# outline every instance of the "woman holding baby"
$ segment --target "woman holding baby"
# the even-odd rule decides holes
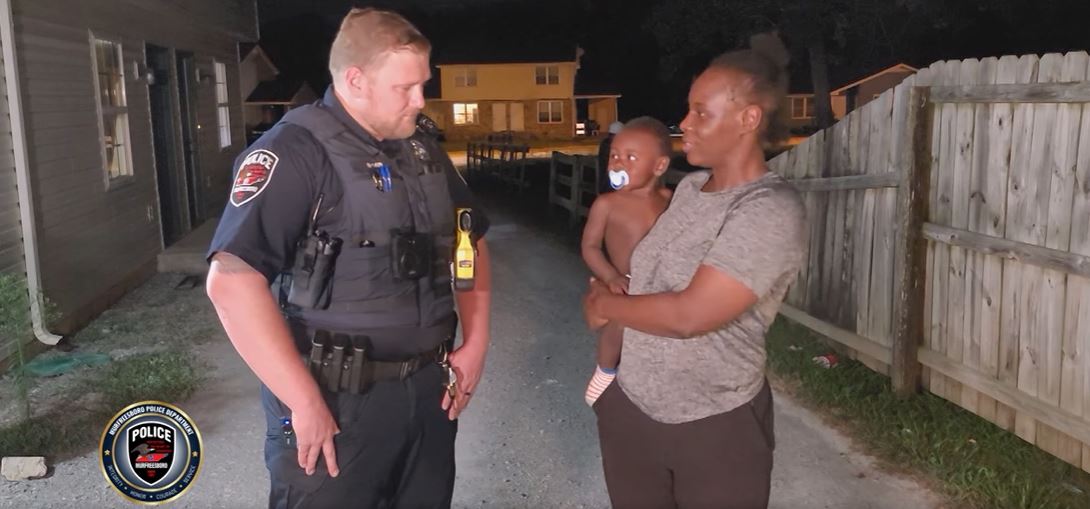
[[[678,184],[669,207],[633,251],[628,295],[611,293],[605,282],[593,280],[584,302],[585,315],[592,330],[611,323],[625,328],[618,376],[595,403],[606,481],[614,507],[767,507],[774,445],[772,394],[765,376],[765,335],[806,256],[804,208],[796,189],[766,167],[764,147],[780,133],[779,110],[786,92],[786,50],[775,36],[756,36],[751,49],[730,52],[717,57],[690,87],[688,112],[682,124],[683,149],[690,164],[709,169],[692,173]]]

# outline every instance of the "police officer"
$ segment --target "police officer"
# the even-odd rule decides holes
[[[489,341],[490,274],[488,249],[483,238],[488,223],[435,138],[435,125],[419,114],[424,104],[422,89],[429,77],[430,44],[411,23],[393,12],[354,8],[344,19],[331,48],[329,67],[334,81],[320,102],[293,110],[238,158],[233,189],[209,251],[207,292],[233,345],[261,381],[267,425],[265,456],[271,479],[270,507],[449,507],[453,488],[456,418],[468,405],[481,374]],[[450,267],[456,207],[473,207],[473,236],[477,253],[474,289],[452,292]],[[456,325],[456,300],[464,341],[448,355]],[[348,365],[345,348],[361,354],[362,365]],[[330,337],[341,351],[326,357]],[[279,298],[269,287],[279,277]]]

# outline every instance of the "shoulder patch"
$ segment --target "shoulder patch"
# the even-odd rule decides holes
[[[230,201],[233,206],[238,207],[252,200],[266,188],[272,177],[279,158],[271,151],[263,149],[258,149],[247,155],[240,165],[230,194]]]

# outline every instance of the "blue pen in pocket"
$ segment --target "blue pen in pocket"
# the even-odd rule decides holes
[[[383,162],[379,167],[373,170],[372,175],[372,179],[377,189],[382,192],[389,192],[392,188],[392,180],[389,167]]]

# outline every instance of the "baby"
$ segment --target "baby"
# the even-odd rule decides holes
[[[668,169],[672,150],[669,132],[664,124],[652,117],[639,117],[628,122],[613,140],[608,161],[610,186],[618,191],[599,195],[592,205],[581,243],[582,256],[595,277],[607,284],[613,293],[628,293],[630,258],[633,250],[655,223],[658,217],[668,206],[672,193],[663,186],[661,177]],[[615,377],[620,358],[623,333],[623,328],[610,323],[600,329],[597,352],[597,367],[584,396],[591,407]]]

